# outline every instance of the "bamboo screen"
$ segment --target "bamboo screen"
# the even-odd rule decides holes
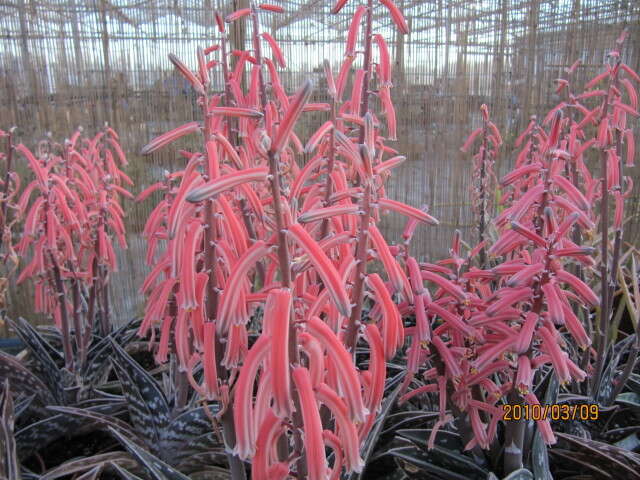
[[[623,57],[636,71],[640,69],[640,2],[583,0],[445,0],[423,1],[398,0],[412,30],[406,38],[397,34],[383,8],[375,18],[375,28],[387,38],[395,58],[393,95],[398,114],[399,140],[394,146],[409,159],[396,171],[386,190],[389,197],[417,206],[428,203],[431,213],[442,221],[440,227],[420,227],[412,248],[421,260],[437,259],[446,254],[454,229],[461,229],[464,239],[474,239],[473,214],[470,198],[471,168],[469,156],[458,150],[467,134],[479,125],[479,106],[486,102],[505,140],[495,171],[500,176],[513,160],[513,141],[533,113],[540,115],[559,102],[552,84],[576,58],[583,61],[576,78],[580,85],[601,69],[607,52],[625,26],[631,32]],[[190,65],[195,65],[195,47],[214,43],[213,13],[216,8],[225,13],[247,6],[248,0],[217,1],[169,0],[9,0],[0,4],[0,129],[18,125],[18,140],[32,146],[49,132],[56,138],[67,136],[80,124],[91,133],[108,121],[120,134],[131,164],[127,173],[135,180],[137,192],[162,174],[181,165],[174,148],[145,159],[136,153],[151,138],[196,116],[195,96],[172,69],[166,55],[171,51]],[[338,16],[331,15],[329,0],[273,1],[286,7],[288,14],[264,16],[262,28],[277,37],[289,62],[282,83],[291,91],[306,77],[314,78],[316,102],[325,97],[321,65],[326,57],[336,68],[343,52],[344,37],[356,0],[351,1]],[[122,272],[114,275],[112,292],[116,311],[123,319],[141,312],[141,297],[136,293],[147,269],[143,262],[145,247],[138,235],[152,204],[148,201],[128,208],[129,250],[121,253]],[[627,240],[637,245],[639,206],[637,188],[628,210]],[[30,314],[30,293],[11,292],[12,314]],[[391,214],[382,220],[385,234],[398,242],[404,222]],[[235,48],[249,48],[248,32],[239,24],[230,33]],[[324,121],[320,113],[306,116],[309,127]],[[219,77],[213,87],[221,89]]]

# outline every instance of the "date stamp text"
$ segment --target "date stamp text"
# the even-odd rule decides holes
[[[571,420],[590,421],[598,420],[599,416],[599,405],[595,404],[553,404],[543,405],[539,404],[535,405],[521,404],[503,404],[503,421],[512,421],[527,420],[540,421],[545,419],[555,421],[567,421]]]

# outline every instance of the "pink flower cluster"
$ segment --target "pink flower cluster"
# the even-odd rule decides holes
[[[62,332],[67,366],[71,366],[73,356],[70,334],[73,327],[76,350],[82,353],[93,333],[94,319],[99,316],[102,332],[109,332],[109,300],[107,287],[110,273],[117,271],[117,260],[113,244],[116,240],[121,248],[127,249],[122,198],[134,198],[123,185],[133,186],[131,179],[120,169],[128,164],[114,129],[107,127],[92,138],[83,137],[80,128],[62,144],[46,140],[40,142],[35,153],[22,144],[15,146],[15,152],[25,158],[35,178],[26,186],[15,204],[16,218],[23,221],[22,237],[13,248],[21,258],[30,253],[31,260],[22,270],[17,280],[18,285],[27,279],[33,279],[35,290],[34,304],[36,311],[51,315]],[[81,290],[86,287],[90,292],[84,319],[80,304]]]
[[[180,151],[188,165],[141,192],[139,201],[158,191],[164,195],[147,220],[144,232],[149,244],[147,262],[153,267],[141,290],[149,295],[140,334],[160,335],[156,358],[163,363],[173,350],[191,384],[204,398],[219,400],[229,454],[252,462],[253,478],[283,478],[292,469],[305,469],[310,479],[339,478],[341,471],[361,471],[360,446],[372,427],[383,398],[386,373],[385,359],[392,359],[404,342],[404,325],[394,296],[413,302],[414,293],[400,261],[375,225],[383,211],[388,210],[408,217],[407,244],[418,223],[438,223],[423,210],[386,198],[384,186],[391,170],[405,159],[384,142],[396,137],[395,113],[391,99],[391,63],[384,37],[372,33],[373,2],[357,9],[348,34],[345,58],[336,79],[328,62],[325,67],[330,103],[311,103],[312,85],[307,80],[292,97],[284,92],[277,68],[286,66],[283,53],[273,37],[259,31],[259,11],[278,12],[279,8],[265,5],[240,10],[226,17],[225,22],[249,20],[253,27],[253,50],[229,53],[224,22],[217,16],[221,43],[197,52],[198,70],[194,73],[172,55],[169,59],[193,86],[202,110],[202,121],[189,123],[153,139],[141,152],[147,155],[186,135],[201,133],[202,152]],[[329,112],[330,117],[303,146],[294,129],[300,117],[309,111]],[[223,94],[209,94],[210,79],[215,67],[220,65],[226,88]],[[367,369],[355,363],[355,346],[362,335],[369,350]],[[355,70],[349,99],[343,99],[357,56],[363,55],[363,66]],[[379,119],[370,107],[373,94],[378,98],[386,121]],[[366,266],[376,260],[383,264],[384,274],[368,273]],[[362,22],[365,26],[364,52],[355,50]],[[392,9],[395,21],[407,24],[391,2],[381,2]],[[333,466],[327,465],[326,446],[334,451]],[[275,62],[262,55],[263,46],[269,46]],[[373,67],[374,40],[381,61]],[[247,91],[242,91],[241,80],[246,73],[249,79]],[[229,55],[238,57],[233,71],[228,66]],[[298,165],[301,154],[309,156],[306,165]],[[219,60],[206,60],[217,51]],[[379,90],[371,92],[374,77]],[[369,315],[362,314],[371,299]]]

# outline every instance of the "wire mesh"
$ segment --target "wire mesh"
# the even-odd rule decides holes
[[[384,9],[374,17],[375,30],[387,37],[395,63],[393,96],[398,114],[399,141],[392,146],[408,157],[387,186],[388,197],[416,206],[429,204],[431,213],[442,221],[439,227],[420,227],[411,249],[421,260],[443,258],[455,229],[461,229],[464,239],[474,241],[472,209],[470,204],[471,160],[458,150],[467,134],[480,123],[479,106],[486,102],[506,141],[495,168],[499,176],[513,162],[513,142],[532,114],[541,115],[558,102],[552,83],[578,57],[584,62],[577,72],[578,85],[600,71],[606,54],[623,28],[628,28],[631,36],[622,55],[630,66],[640,70],[640,2],[628,1],[566,0],[492,0],[472,1],[450,0],[421,1],[397,0],[412,30],[408,36],[398,35]],[[106,121],[119,132],[132,167],[127,171],[139,189],[158,179],[164,169],[176,169],[181,163],[173,147],[149,158],[137,156],[141,146],[154,136],[198,116],[194,95],[166,58],[169,51],[194,66],[196,47],[215,42],[213,13],[217,9],[225,14],[248,5],[248,0],[219,1],[121,0],[57,0],[43,1],[15,0],[0,3],[0,129],[18,125],[19,140],[31,146],[47,132],[60,139],[80,125],[92,132]],[[327,57],[336,68],[342,56],[345,32],[357,1],[351,1],[339,15],[330,15],[331,1],[312,0],[277,2],[288,10],[283,16],[263,15],[261,27],[276,36],[289,63],[282,73],[283,85],[291,91],[309,75],[316,81],[315,99],[323,99],[322,61]],[[145,274],[144,245],[138,235],[152,206],[150,202],[128,205],[129,250],[120,253],[122,270],[112,281],[115,312],[124,319],[140,312],[141,298],[136,292]],[[630,218],[625,234],[629,242],[638,244],[640,207],[637,192],[628,208]],[[399,241],[404,219],[389,214],[383,218],[383,232],[393,241]],[[229,34],[235,49],[249,48],[248,31],[238,22]],[[12,291],[15,314],[31,314],[26,294]],[[325,120],[320,113],[306,116],[302,131]],[[220,76],[214,78],[214,89],[223,89]],[[631,173],[638,178],[638,166]]]

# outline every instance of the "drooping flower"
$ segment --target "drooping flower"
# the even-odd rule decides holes
[[[311,382],[309,371],[303,367],[297,367],[292,370],[292,375],[300,400],[300,404],[304,430],[303,431],[305,450],[307,461],[307,472],[309,480],[325,480],[328,469],[322,430],[322,424],[316,400]]]

